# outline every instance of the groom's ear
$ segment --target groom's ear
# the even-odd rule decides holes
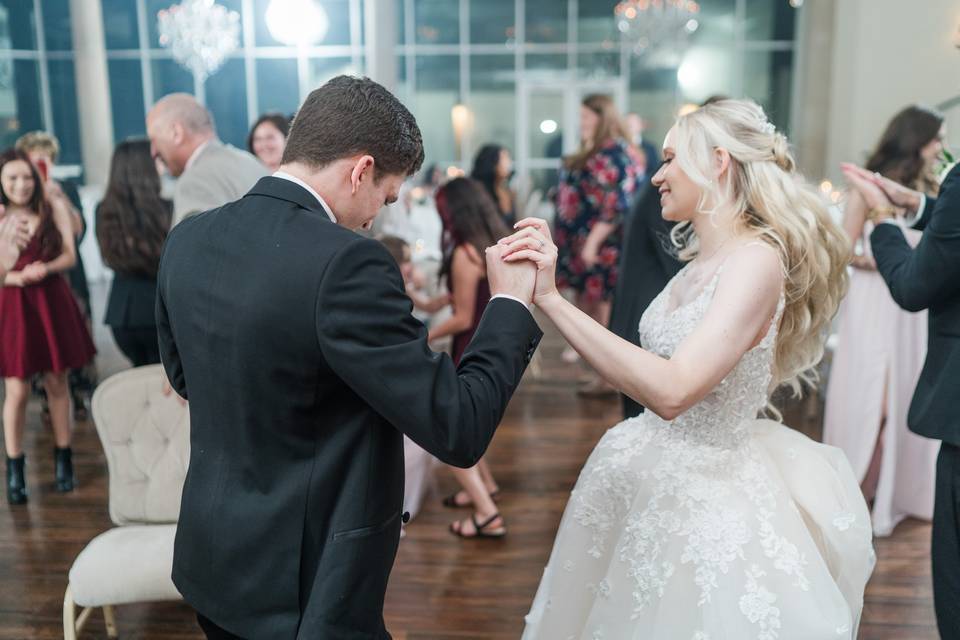
[[[361,186],[359,185],[365,181],[373,182],[375,177],[375,161],[373,157],[369,155],[363,155],[357,158],[350,174],[351,188],[351,194],[355,196]]]

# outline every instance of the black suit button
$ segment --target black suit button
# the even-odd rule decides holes
[[[405,525],[410,519],[410,513],[408,512],[403,512],[401,516],[401,520]]]

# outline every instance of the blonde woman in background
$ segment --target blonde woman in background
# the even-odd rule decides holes
[[[868,238],[874,225],[867,221],[868,206],[854,188],[844,209],[844,226],[852,246],[863,248],[854,259],[849,291],[841,306],[837,347],[833,357],[825,405],[824,442],[844,449],[866,498],[872,502],[873,528],[877,536],[889,536],[898,523],[908,516],[932,520],[934,504],[935,465],[940,443],[911,433],[907,427],[907,413],[927,352],[927,312],[908,313],[895,303],[876,268]],[[942,116],[923,107],[909,106],[892,118],[865,167],[912,189],[934,196],[939,191],[934,169],[943,151],[944,128]],[[904,234],[914,246],[920,240],[921,232],[904,228]]]
[[[529,219],[518,223],[519,232],[504,240],[506,260],[531,259],[539,268],[534,301],[582,356],[610,383],[649,409],[609,430],[587,461],[563,517],[553,551],[527,621],[524,638],[762,639],[856,638],[864,588],[874,564],[869,512],[842,451],[815,442],[777,422],[757,419],[775,387],[786,384],[796,388],[822,356],[825,332],[845,291],[849,244],[815,191],[798,176],[785,139],[753,102],[727,100],[712,104],[679,119],[664,143],[664,163],[652,180],[660,192],[664,218],[680,223],[675,238],[687,263],[650,306],[639,323],[644,350],[617,337],[563,299],[553,283],[557,251],[544,221]]]

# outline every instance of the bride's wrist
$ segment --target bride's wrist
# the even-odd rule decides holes
[[[552,292],[541,295],[534,298],[534,304],[546,313],[565,302],[564,298],[560,294],[558,290],[553,290]]]

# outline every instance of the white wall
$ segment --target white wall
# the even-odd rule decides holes
[[[863,162],[890,118],[902,108],[914,102],[933,106],[960,94],[960,50],[953,45],[960,23],[960,0],[834,0],[835,8],[831,73],[823,73],[824,82],[831,82],[826,148],[826,173],[835,179],[840,176],[838,164],[843,161]],[[955,149],[960,148],[960,107],[947,112],[948,139]]]

